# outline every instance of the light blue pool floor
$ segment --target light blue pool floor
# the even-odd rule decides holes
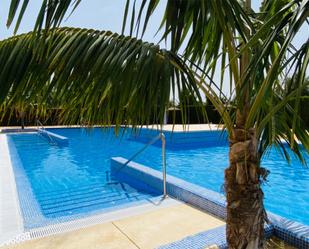
[[[13,143],[22,162],[22,166],[30,186],[44,216],[51,219],[77,214],[81,214],[147,199],[159,195],[154,190],[142,188],[138,190],[117,182],[116,179],[110,179],[110,158],[117,156],[129,158],[145,145],[137,141],[128,140],[129,135],[117,139],[112,132],[103,132],[99,129],[94,129],[90,132],[83,129],[51,129],[51,131],[69,138],[69,147],[60,147],[48,144],[45,139],[35,134],[9,135],[11,144]],[[290,219],[309,225],[309,191],[309,169],[304,168],[295,158],[289,166],[282,157],[280,153],[275,150],[271,150],[268,156],[263,159],[262,164],[271,171],[268,181],[264,186],[266,208],[270,211]],[[222,193],[224,170],[228,164],[228,146],[222,146],[201,147],[195,146],[190,149],[187,143],[184,149],[180,147],[173,150],[167,150],[167,170],[170,174],[212,190]],[[138,157],[134,160],[161,171],[161,148],[157,146],[150,146]],[[309,162],[307,154],[305,159]]]

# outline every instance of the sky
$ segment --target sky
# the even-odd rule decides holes
[[[79,6],[67,20],[64,20],[61,26],[65,26],[87,28],[102,30],[109,30],[114,32],[121,33],[123,16],[126,0],[83,0]],[[42,1],[32,0],[29,4],[26,14],[22,22],[18,33],[24,33],[32,30],[35,22],[36,17]],[[144,40],[154,42],[159,42],[159,36],[155,37],[154,36],[158,29],[162,17],[165,4],[165,0],[160,3],[157,11],[152,18],[149,26],[145,35]],[[12,36],[14,25],[9,29],[6,28],[6,20],[9,8],[10,0],[3,0],[0,2],[4,2],[0,8],[0,40]]]
[[[82,0],[81,3],[72,15],[62,23],[62,26],[66,26],[87,28],[91,28],[101,30],[109,30],[120,33],[121,31],[123,16],[126,0]],[[143,39],[147,41],[158,42],[160,35],[155,36],[159,26],[164,10],[166,0],[160,1],[160,2],[157,10],[151,18],[150,25],[147,27],[147,31]],[[30,2],[18,33],[22,33],[31,31],[34,25],[37,14],[41,4],[41,1],[37,0],[30,0]],[[1,0],[0,13],[0,40],[9,37],[13,35],[13,26],[9,29],[6,28],[6,20],[9,8],[10,0]],[[295,46],[299,46],[301,42],[308,38],[308,30],[302,30],[297,36],[295,40]],[[251,0],[253,9],[258,10],[261,0]],[[141,0],[136,1],[140,2]]]
[[[64,20],[61,26],[65,26],[87,28],[102,30],[110,30],[114,32],[121,33],[123,16],[126,0],[82,0],[79,6],[67,20]],[[156,37],[155,35],[157,31],[163,15],[166,2],[166,0],[161,0],[157,10],[151,18],[145,34],[143,40],[156,43],[160,40],[160,32]],[[29,5],[19,30],[18,33],[24,33],[32,30],[35,22],[38,11],[42,2],[38,0],[30,0]],[[0,13],[0,40],[7,38],[13,35],[14,23],[10,29],[7,29],[6,24],[6,20],[9,8],[10,0],[1,0]],[[309,27],[307,26],[296,35],[294,42],[295,47],[299,47],[304,41],[308,39]],[[253,9],[258,10],[261,0],[251,0]],[[229,93],[228,85],[229,85],[227,78],[225,81],[224,93]],[[159,44],[165,48],[165,44]],[[219,72],[217,77],[219,82]],[[136,1],[140,2],[141,0]]]

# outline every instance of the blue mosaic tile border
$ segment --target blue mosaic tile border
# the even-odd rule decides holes
[[[207,247],[214,245],[221,249],[225,249],[229,247],[228,246],[226,240],[226,227],[225,225],[216,228],[187,237],[181,240],[165,245],[158,247],[158,249],[184,249],[182,248],[191,249],[204,249]],[[269,225],[265,225],[265,237],[268,238],[272,235],[273,231],[273,227]]]
[[[308,249],[309,247],[309,226],[306,226],[302,224],[285,218],[277,215],[270,212],[268,212],[268,217],[274,229],[274,235],[284,241],[298,248],[303,249]]]
[[[167,175],[167,193],[175,198],[198,207],[216,216],[224,219],[226,218],[225,197],[218,193],[169,175]],[[303,249],[309,248],[309,227],[268,212],[268,216],[271,224],[265,226],[265,236],[268,237],[274,235],[286,242],[298,248]],[[140,184],[145,184],[153,187],[162,192],[163,188],[162,179],[162,174],[161,172],[137,163],[131,162],[124,167],[124,165],[127,161],[127,159],[119,157],[111,159],[111,171],[114,176],[129,184],[132,184],[132,179],[139,180]],[[165,247],[168,248],[188,248],[183,246],[181,247]],[[210,238],[214,238],[214,233],[210,233]],[[221,234],[218,234],[218,240],[220,243]],[[200,248],[198,247],[187,247],[190,248]],[[194,241],[194,243],[200,243],[195,241]]]
[[[226,228],[225,226],[221,226],[217,228],[216,228],[203,232],[197,234],[192,236],[189,236],[181,240],[165,245],[158,247],[158,249],[185,249],[183,248],[190,249],[204,249],[209,246],[215,245],[221,249],[223,249],[227,248],[226,239]]]
[[[35,198],[29,181],[25,171],[22,165],[21,161],[14,143],[9,136],[7,136],[10,155],[11,160],[15,178],[15,182],[17,187],[17,192],[21,211],[22,215],[24,228],[26,229],[30,228],[28,224],[30,223],[36,226],[36,224],[41,223],[44,218],[41,211],[38,203]]]
[[[193,204],[201,209],[206,210],[210,213],[218,217],[225,219],[226,215],[225,202],[225,197],[218,193],[199,186],[180,179],[169,175],[167,175],[167,193],[175,198],[187,203]],[[120,180],[131,184],[132,179],[137,179],[142,180],[143,184],[146,184],[153,187],[162,193],[163,189],[162,178],[162,173],[158,171],[134,162],[130,162],[129,164],[124,167],[123,166],[128,160],[117,156],[117,158],[112,158],[111,163],[111,171],[112,175]]]

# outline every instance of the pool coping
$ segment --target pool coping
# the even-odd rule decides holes
[[[182,133],[184,134],[206,132],[223,131],[225,130],[223,125],[219,124],[198,124],[182,125],[178,124],[172,125],[173,124],[160,125],[156,124],[152,124],[147,126],[139,126],[135,127],[123,125],[119,126],[121,128],[141,130],[155,131],[160,132],[164,132],[176,134]],[[20,126],[0,126],[0,134],[11,133],[13,132],[16,133],[37,132],[38,128],[37,126],[28,126],[23,129],[20,128]],[[109,128],[114,128],[115,125],[108,126],[96,125],[91,126],[75,125],[46,125],[43,129],[67,129],[86,128],[84,129],[100,128],[104,129]]]
[[[23,221],[20,207],[14,173],[12,166],[11,158],[9,152],[9,148],[6,135],[0,133],[0,197],[0,243],[23,232]]]
[[[218,193],[199,186],[170,175],[167,175],[167,193],[177,199],[190,204],[208,212],[220,218],[226,219],[226,208],[225,197]],[[270,212],[267,212],[270,224],[265,226],[267,236],[274,235],[288,243],[299,248],[309,248],[309,226],[290,220]],[[111,159],[111,168],[112,174],[117,174],[123,181],[127,181],[130,185],[130,180],[128,179],[136,178],[157,189],[162,192],[163,187],[162,172],[132,161],[127,164],[127,159],[120,157],[115,157]],[[220,233],[216,232],[209,237],[214,237],[218,238],[219,248],[225,248],[227,244],[222,242],[222,229]],[[213,239],[209,243],[202,246],[209,246],[213,244]],[[174,247],[165,247],[168,248],[184,248],[182,247],[176,247],[180,244]],[[193,240],[197,239],[193,236],[189,237]],[[179,243],[183,246],[186,244]],[[214,231],[209,231],[207,232],[211,233]],[[131,177],[125,177],[129,175]]]

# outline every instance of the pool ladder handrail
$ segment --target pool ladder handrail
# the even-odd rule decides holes
[[[36,119],[36,123],[37,129],[40,129],[45,130],[45,128],[43,124],[41,123],[39,119]]]
[[[122,168],[126,166],[135,158],[141,153],[149,146],[153,144],[160,139],[161,139],[162,145],[162,166],[163,184],[163,198],[165,199],[168,195],[167,196],[166,177],[166,140],[165,136],[163,132],[159,132],[161,133],[155,137],[150,141],[141,149],[135,153],[132,157],[128,159],[118,171],[122,169]]]
[[[48,133],[45,128],[43,124],[37,119],[36,120],[37,131],[42,130],[43,130],[48,137],[50,141],[52,144],[56,144],[56,143]]]

